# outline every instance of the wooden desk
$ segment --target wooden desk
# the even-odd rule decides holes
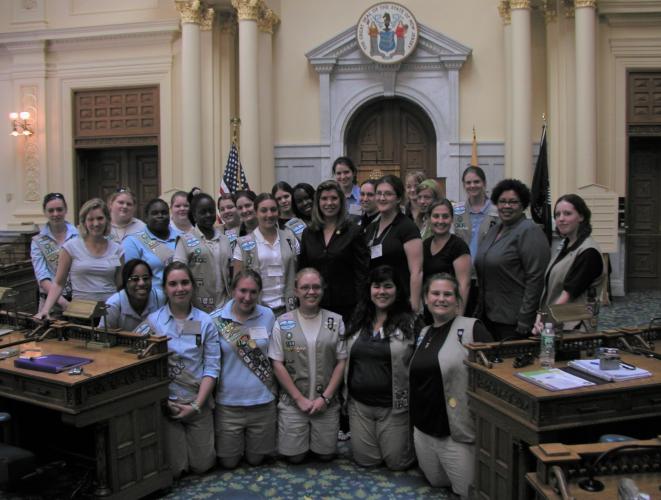
[[[27,342],[17,345],[23,351],[34,348],[43,354],[60,354],[92,358],[93,362],[84,366],[83,375],[72,376],[66,372],[55,374],[16,368],[11,357],[0,362],[0,407],[17,407],[16,403],[45,408],[58,412],[63,423],[76,429],[93,428],[96,481],[95,496],[107,498],[139,498],[157,490],[165,488],[173,483],[165,451],[165,439],[161,403],[168,397],[167,342],[162,342],[152,354],[140,360],[135,353],[127,353],[127,344],[98,350],[86,349],[83,339],[73,338],[67,341],[48,339],[42,342]]]
[[[661,416],[661,361],[627,354],[622,354],[623,360],[653,372],[653,377],[633,381],[603,384],[574,390],[551,392],[516,377],[511,357],[489,369],[474,361],[467,361],[470,375],[469,392],[470,403],[476,417],[476,459],[475,488],[479,499],[529,499],[533,494],[526,485],[523,475],[534,469],[534,461],[528,450],[528,446],[548,442],[575,442],[584,438],[594,442],[593,433],[607,430],[626,434],[634,431],[645,432],[644,426]],[[636,423],[636,428],[623,429],[621,423]],[[532,370],[539,365],[529,365],[523,370]],[[562,361],[555,366],[565,366]]]
[[[625,478],[633,479],[641,492],[650,494],[651,498],[660,498],[659,487],[661,483],[661,439],[610,443],[597,443],[581,445],[567,445],[556,443],[534,446],[529,449],[537,461],[536,472],[526,473],[526,480],[531,487],[537,500],[561,500],[565,498],[572,498],[576,500],[597,500],[618,498],[618,487],[621,480]],[[600,456],[597,474],[593,477],[602,483],[604,487],[602,491],[587,491],[580,487],[580,483],[588,477],[589,471]],[[647,449],[616,449],[624,445],[651,447]]]

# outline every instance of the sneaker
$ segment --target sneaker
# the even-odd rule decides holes
[[[339,430],[338,433],[338,441],[346,441],[351,439],[351,432],[349,431],[345,432],[341,430]]]

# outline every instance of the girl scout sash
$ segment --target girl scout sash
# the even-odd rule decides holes
[[[143,231],[136,235],[137,239],[162,261],[164,266],[168,265],[173,259],[174,251],[157,239],[153,239],[144,231]]]
[[[224,319],[219,316],[212,315],[212,319],[219,333],[232,348],[238,357],[259,379],[275,396],[276,394],[276,388],[274,382],[273,372],[271,364],[267,357],[250,337],[250,335],[244,332],[241,325],[230,320]]]
[[[59,245],[46,235],[38,235],[32,238],[36,243],[44,257],[47,267],[54,277],[57,272],[57,266],[61,247]],[[65,296],[70,298],[72,293],[70,281],[68,277],[62,293]]]

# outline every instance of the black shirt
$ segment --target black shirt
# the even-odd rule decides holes
[[[422,432],[435,437],[442,438],[450,435],[449,423],[447,414],[441,369],[439,365],[438,355],[446,340],[453,322],[449,321],[439,327],[430,327],[418,347],[412,359],[410,369],[410,391],[411,395],[410,408],[411,423]],[[473,336],[474,342],[491,342],[493,338],[480,321],[476,321],[473,328]]]
[[[390,346],[390,339],[381,339],[379,336],[375,337],[361,332],[351,348],[348,381],[348,389],[351,397],[368,406],[385,407],[392,407],[392,368]]]
[[[399,211],[390,225],[384,229],[380,235],[376,234],[379,228],[379,220],[374,221],[368,228],[366,232],[366,239],[369,246],[382,245],[382,256],[370,260],[370,269],[383,265],[388,265],[392,266],[399,278],[406,296],[410,295],[410,272],[408,264],[408,260],[404,248],[404,244],[413,239],[420,239],[420,232],[413,221]]]
[[[451,234],[449,239],[441,250],[435,255],[431,255],[431,245],[433,238],[429,238],[423,241],[423,279],[426,280],[429,276],[439,273],[448,273],[455,277],[455,272],[453,264],[456,259],[463,255],[470,255],[470,250],[467,244],[460,238],[453,234]]]

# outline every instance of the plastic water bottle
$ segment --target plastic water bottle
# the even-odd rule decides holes
[[[552,323],[545,323],[543,331],[541,332],[540,341],[540,352],[539,357],[540,365],[544,368],[550,368],[554,366],[555,358],[555,331]]]

